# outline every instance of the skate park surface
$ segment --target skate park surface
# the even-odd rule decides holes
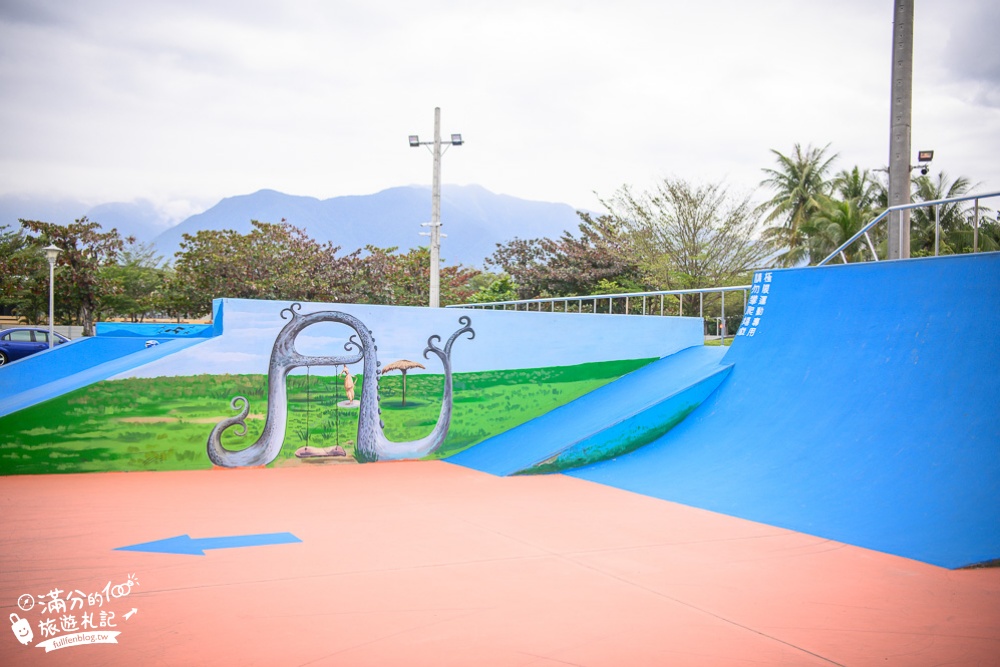
[[[952,570],[559,475],[498,477],[445,462],[422,461],[287,468],[6,477],[0,480],[5,509],[0,592],[5,612],[36,618],[13,603],[25,592],[39,597],[55,588],[91,593],[133,577],[138,583],[128,595],[102,607],[114,611],[118,643],[74,646],[49,652],[19,645],[10,633],[0,644],[0,665],[737,665],[993,665],[1000,648],[1000,569]],[[206,551],[204,555],[118,551],[117,547],[188,533],[192,538],[269,533],[289,531],[302,542]]]
[[[38,623],[51,592],[103,598],[78,602],[108,622],[93,632],[117,632],[116,643],[65,646],[52,651],[19,645],[15,633],[0,643],[0,664],[132,665],[674,665],[809,664],[872,665],[994,664],[1000,652],[1000,567],[956,569],[1000,558],[998,386],[998,255],[774,272],[766,308],[751,337],[746,329],[722,359],[721,385],[673,429],[637,450],[561,474],[505,476],[561,450],[551,426],[527,423],[532,453],[499,449],[512,430],[445,461],[381,463],[315,462],[289,467],[0,477],[4,509],[0,577],[1,611]],[[160,553],[122,548],[185,535],[205,546],[204,556],[169,545]],[[226,538],[278,535],[293,540],[228,542]],[[639,374],[606,391],[626,390],[651,376]],[[26,611],[20,603],[26,594],[36,603]]]

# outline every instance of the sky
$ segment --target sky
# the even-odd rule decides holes
[[[837,168],[881,168],[888,162],[892,0],[718,0],[706,2],[659,0],[354,1],[330,0],[0,0],[0,195],[70,198],[89,203],[149,201],[168,224],[206,209],[223,198],[267,188],[320,198],[373,193],[389,187],[431,183],[432,159],[427,148],[408,148],[407,135],[432,140],[434,108],[440,106],[443,136],[461,132],[466,144],[448,149],[442,161],[443,183],[482,185],[493,192],[595,210],[623,184],[641,192],[665,177],[727,184],[732,192],[763,200],[762,169],[774,165],[773,149],[788,154],[795,144],[829,147]],[[1000,4],[994,0],[915,0],[912,150],[935,149],[933,169],[970,178],[981,192],[1000,190]]]

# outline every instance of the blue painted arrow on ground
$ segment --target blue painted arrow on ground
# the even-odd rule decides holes
[[[299,538],[288,532],[280,533],[204,538],[192,538],[188,535],[182,535],[174,537],[150,542],[116,548],[115,550],[160,553],[184,554],[189,555],[205,555],[203,550],[295,543],[302,542]]]

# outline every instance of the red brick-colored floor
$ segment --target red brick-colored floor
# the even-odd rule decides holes
[[[0,478],[3,530],[0,539],[0,604],[3,614],[29,618],[38,644],[40,621],[85,612],[83,602],[61,614],[42,612],[51,590],[89,594],[134,577],[140,584],[102,608],[114,612],[118,644],[73,645],[54,651],[22,646],[8,629],[0,643],[0,665],[512,665],[540,667],[562,665],[994,665],[1000,663],[1000,569],[953,571],[560,476],[498,478],[439,461],[359,465],[304,465],[289,468],[160,473],[124,473]],[[211,537],[288,531],[302,543],[207,551],[205,556],[125,552],[113,548],[184,534]],[[17,608],[23,593],[40,600],[29,612]]]

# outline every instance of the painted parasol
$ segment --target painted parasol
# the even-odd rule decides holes
[[[426,369],[423,365],[413,361],[403,359],[388,364],[381,369],[383,374],[392,371],[401,371],[403,376],[402,381],[402,405],[405,406],[406,372],[414,368]]]

